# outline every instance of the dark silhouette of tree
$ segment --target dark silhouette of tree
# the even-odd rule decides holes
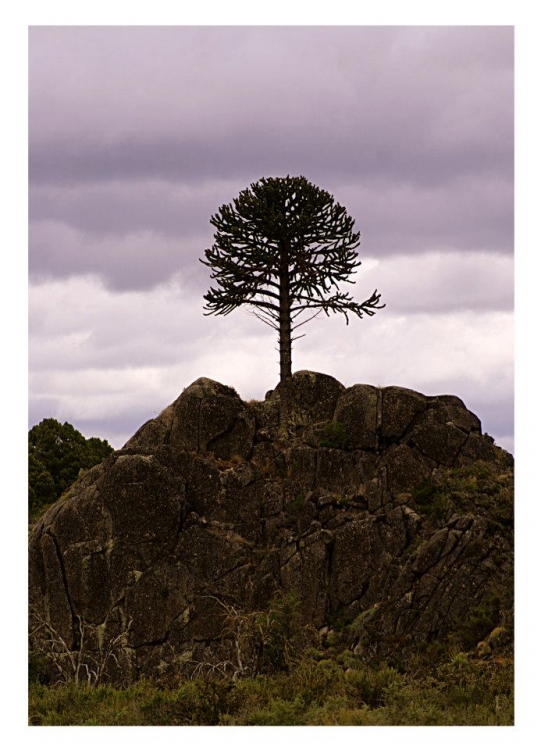
[[[301,336],[293,335],[294,331],[321,312],[343,314],[348,324],[350,314],[362,318],[364,314],[370,316],[383,307],[377,290],[364,302],[357,302],[339,286],[344,282],[352,283],[350,277],[361,264],[356,252],[361,234],[354,231],[354,221],[329,193],[312,184],[304,176],[281,178],[264,178],[242,191],[232,204],[223,205],[210,221],[216,229],[213,246],[205,251],[205,259],[200,261],[212,269],[211,278],[217,282],[204,296],[206,314],[226,315],[242,305],[249,304],[254,315],[278,332],[280,360],[280,386],[282,396],[288,390],[286,386],[292,375],[292,342]],[[280,411],[284,419],[286,415],[286,408]]]

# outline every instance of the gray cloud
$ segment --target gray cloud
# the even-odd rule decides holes
[[[508,256],[485,252],[463,253],[456,252],[395,256],[378,261],[369,260],[362,265],[358,275],[357,286],[367,291],[377,287],[384,291],[384,299],[390,312],[410,315],[429,312],[440,313],[451,312],[477,314],[484,311],[513,311],[513,280],[514,270],[513,259]]]
[[[209,220],[220,204],[231,199],[232,194],[240,189],[236,184],[213,182],[209,184],[170,183],[162,180],[136,182],[110,182],[70,187],[62,186],[32,186],[29,193],[30,211],[34,223],[47,221],[61,223],[78,230],[90,233],[94,236],[132,234],[141,231],[152,231],[168,237],[186,238],[196,235],[211,234]]]
[[[153,288],[183,269],[183,274],[188,278],[208,276],[198,261],[206,244],[202,238],[189,238],[181,242],[146,230],[120,236],[99,236],[74,230],[65,225],[52,222],[42,222],[30,224],[29,237],[31,264],[31,278],[39,280],[51,278],[61,278],[87,274],[100,276],[109,287],[124,291]]]
[[[204,139],[212,149],[212,136],[230,136],[242,125],[244,134],[261,130],[270,135],[304,132],[306,142],[318,131],[333,143],[332,125],[338,127],[338,138],[350,132],[361,138],[370,132],[386,152],[395,145],[387,136],[396,135],[396,145],[416,138],[442,148],[468,142],[509,155],[505,140],[513,124],[508,104],[512,89],[512,28],[482,27],[394,27],[126,27],[44,27],[31,29],[30,66],[31,143],[53,142],[71,134],[72,151],[78,141],[100,141],[103,147],[136,136],[148,142],[165,134],[192,145]],[[491,124],[482,137],[479,126]]]
[[[224,203],[232,201],[241,189],[265,175],[302,174],[334,193],[358,222],[365,253],[380,255],[465,250],[513,251],[513,66],[512,27],[35,27],[30,31],[30,260],[32,274],[58,276],[71,272],[100,273],[106,282],[121,289],[151,287],[193,263],[193,251],[200,253],[213,241],[209,218]],[[69,228],[86,233],[92,251],[77,254]],[[122,235],[116,260],[104,237]],[[176,253],[170,238],[179,241]]]
[[[45,184],[164,178],[175,181],[236,178],[272,173],[303,173],[316,166],[318,180],[338,176],[369,181],[384,179],[433,186],[467,175],[502,175],[512,180],[512,28],[245,27],[99,28],[39,28],[31,31],[30,80],[30,174],[33,182]]]
[[[482,175],[489,178],[502,174],[509,180],[512,176],[512,160],[505,144],[482,137],[482,128],[489,124],[481,121],[475,133],[459,133],[457,138],[440,141],[435,134],[417,133],[413,127],[406,131],[393,117],[392,123],[373,126],[374,130],[368,130],[359,111],[355,122],[360,129],[353,128],[353,123],[343,123],[337,112],[330,127],[336,131],[331,137],[318,120],[310,122],[310,112],[292,122],[280,121],[271,128],[263,122],[247,126],[240,120],[233,133],[225,135],[218,130],[214,134],[188,137],[128,135],[106,143],[92,139],[66,137],[52,139],[30,148],[30,180],[37,184],[69,184],[101,182],[111,180],[143,180],[160,178],[175,181],[241,178],[253,174],[260,176],[306,173],[317,162],[317,179],[327,180],[335,178],[357,179],[360,175],[369,184],[375,180],[404,181],[409,184],[435,187],[450,180]],[[393,116],[391,102],[382,117]],[[511,129],[505,136],[512,138]],[[338,100],[332,106],[339,108]]]
[[[468,179],[435,188],[414,188],[406,183],[367,185],[361,175],[355,184],[334,180],[325,185],[356,219],[363,232],[369,234],[378,251],[389,253],[407,250],[422,251],[437,243],[460,249],[476,248],[510,252],[513,245],[513,196],[512,185],[501,180]],[[119,182],[71,186],[33,186],[30,191],[30,210],[33,221],[55,221],[96,234],[120,234],[142,230],[154,231],[168,236],[185,237],[196,235],[212,236],[209,219],[223,203],[230,203],[253,178],[243,180],[213,181],[193,185],[187,182],[169,183],[165,181]],[[309,178],[319,182],[310,172]]]

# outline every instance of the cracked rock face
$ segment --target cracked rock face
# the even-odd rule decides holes
[[[202,377],[191,385],[164,412],[141,427],[125,446],[83,476],[33,527],[30,539],[30,616],[38,626],[36,638],[47,635],[72,653],[88,652],[88,663],[97,663],[109,643],[119,647],[106,664],[106,678],[126,681],[172,668],[191,671],[201,663],[226,658],[233,644],[223,641],[223,602],[245,611],[264,608],[278,589],[294,590],[299,594],[304,620],[322,629],[339,615],[349,621],[359,617],[367,624],[355,647],[376,654],[413,650],[421,643],[442,639],[489,595],[495,581],[512,575],[512,508],[493,509],[490,493],[469,496],[461,483],[445,504],[430,484],[449,473],[482,461],[504,477],[512,472],[512,458],[482,433],[479,420],[454,396],[428,397],[406,388],[357,385],[347,388],[329,376],[303,371],[293,377],[293,417],[289,441],[278,440],[279,391],[269,392],[264,402],[245,404],[233,389]],[[339,423],[348,443],[333,446],[326,426]]]

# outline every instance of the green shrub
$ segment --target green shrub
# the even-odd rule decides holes
[[[412,489],[411,498],[413,505],[430,518],[437,521],[442,519],[450,512],[468,512],[475,508],[479,511],[486,511],[492,521],[502,526],[511,526],[513,518],[513,475],[510,470],[502,471],[492,464],[480,460],[470,465],[451,469],[438,469],[428,478],[423,479]]]
[[[305,503],[305,495],[298,495],[293,500],[290,505],[290,511],[294,514],[298,514],[302,509]]]
[[[268,707],[254,711],[247,717],[246,725],[283,726],[304,725],[305,707],[301,699],[298,697],[292,700],[286,700],[278,698],[270,702]]]
[[[42,684],[48,684],[50,680],[47,667],[47,660],[45,655],[30,651],[28,662],[28,677],[29,683]]]
[[[29,723],[35,725],[371,725],[405,726],[410,725],[513,725],[513,663],[511,659],[480,660],[462,652],[441,659],[431,667],[427,662],[420,671],[416,663],[403,675],[384,663],[371,667],[357,655],[347,652],[336,658],[322,658],[318,652],[305,651],[303,657],[290,667],[289,672],[280,671],[252,678],[234,680],[224,677],[207,677],[180,681],[174,688],[143,680],[123,690],[107,685],[98,687],[30,684]]]
[[[350,441],[344,423],[333,421],[326,424],[323,431],[323,436],[320,441],[321,447],[326,447],[340,449],[348,449]]]
[[[313,627],[303,624],[299,599],[295,593],[279,591],[271,600],[267,609],[262,611],[242,611],[233,606],[218,600],[223,610],[224,626],[221,637],[233,642],[237,663],[230,663],[226,670],[235,676],[252,677],[263,673],[268,674],[286,671],[301,658],[304,651],[317,643],[317,634]]]
[[[289,669],[301,655],[303,650],[312,644],[315,637],[311,628],[303,626],[298,595],[292,592],[279,592],[271,601],[268,611],[258,614],[255,624],[259,640],[259,671],[263,672],[284,671]]]
[[[370,707],[374,708],[385,704],[385,698],[388,691],[400,685],[402,679],[398,672],[393,668],[383,664],[380,668],[371,668],[364,666],[357,669],[352,669],[347,672],[346,676],[348,683],[355,691],[360,701]]]
[[[478,605],[470,610],[467,617],[459,623],[449,637],[451,642],[465,651],[469,651],[475,648],[479,642],[486,639],[499,626],[504,625],[501,629],[509,633],[509,637],[512,638],[513,626],[513,592],[511,586],[507,587],[492,588]]]

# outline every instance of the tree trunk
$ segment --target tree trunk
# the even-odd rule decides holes
[[[287,248],[282,248],[280,263],[280,274],[279,278],[280,288],[279,292],[280,300],[279,325],[280,380],[280,427],[282,432],[287,431],[287,425],[291,411],[291,379],[292,375],[291,334],[291,311],[289,265],[289,253]]]

